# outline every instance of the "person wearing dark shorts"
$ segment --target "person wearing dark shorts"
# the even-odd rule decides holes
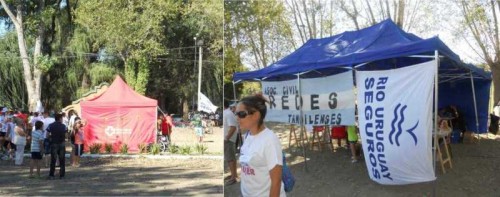
[[[50,166],[49,179],[54,179],[55,168],[56,160],[59,159],[60,172],[59,175],[61,179],[65,177],[65,143],[67,128],[62,122],[62,115],[56,113],[55,122],[49,125],[47,129],[48,137],[50,139],[51,151],[51,159]]]
[[[50,161],[51,148],[49,139],[47,137],[45,140],[44,138],[43,144],[44,148],[45,162],[45,167],[49,167]]]
[[[35,124],[35,131],[32,132],[31,149],[31,159],[30,172],[30,178],[33,178],[33,170],[36,165],[37,168],[37,176],[40,177],[40,163],[42,159],[43,145],[43,134],[42,130],[43,126],[43,122],[41,121],[36,121]]]
[[[83,152],[84,146],[83,144],[75,144],[75,153],[74,155],[79,157],[82,156]]]
[[[236,163],[236,149],[235,145],[237,134],[237,123],[236,118],[233,113],[229,108],[229,104],[227,100],[224,103],[223,119],[224,135],[224,159],[228,164],[230,171],[231,175],[225,178],[225,185],[231,185],[236,183],[238,178],[237,174]]]

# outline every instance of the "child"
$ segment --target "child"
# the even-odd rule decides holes
[[[200,143],[203,142],[203,137],[204,133],[203,128],[203,122],[202,118],[200,114],[195,114],[193,118],[194,120],[192,122],[192,126],[194,126],[195,132],[197,136]]]
[[[31,157],[30,174],[29,178],[34,178],[33,173],[34,166],[36,165],[37,169],[37,177],[40,178],[40,163],[42,159],[43,145],[43,139],[44,141],[42,129],[43,129],[43,122],[41,121],[36,121],[35,124],[35,132],[34,130],[32,134],[31,149]]]
[[[79,167],[80,166],[79,161],[80,161],[80,157],[83,153],[83,148],[84,135],[83,131],[84,123],[80,120],[75,123],[74,133],[75,139],[75,153],[73,159],[73,164],[71,164],[75,167]]]
[[[358,160],[356,152],[356,145],[358,140],[357,129],[355,125],[350,125],[352,126],[347,126],[347,130],[348,140],[351,151],[352,156],[351,159],[352,159],[351,162],[354,163],[358,162]]]

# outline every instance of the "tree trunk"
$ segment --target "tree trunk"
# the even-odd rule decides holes
[[[36,102],[40,100],[41,100],[41,91],[42,73],[40,69],[37,67],[39,67],[38,62],[38,58],[42,56],[42,48],[43,42],[45,39],[45,26],[42,19],[40,22],[38,28],[38,34],[35,40],[34,57],[33,56],[34,61],[34,65],[32,68],[34,85],[33,90],[34,88],[34,95],[30,96],[30,101],[29,110],[31,111],[35,111],[36,107]],[[44,1],[39,1],[39,6],[38,13],[42,12],[44,8]]]
[[[493,63],[493,65],[489,65],[492,72],[492,75],[494,87],[494,104],[497,104],[500,100],[500,61],[496,61],[498,62]]]
[[[304,0],[302,1],[305,17],[306,15],[306,21],[309,32],[309,39],[311,38],[315,38],[315,35],[313,35],[311,26],[309,20],[309,16],[307,7],[306,2],[306,0]]]
[[[399,27],[403,29],[405,8],[405,1],[403,0],[399,0],[397,11],[397,15],[396,19],[397,17],[396,23]]]
[[[188,98],[185,96],[181,99],[182,101],[183,120],[188,120],[189,106],[188,102]],[[195,111],[198,109],[193,109],[193,111]]]

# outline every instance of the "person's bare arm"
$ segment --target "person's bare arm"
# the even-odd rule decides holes
[[[21,136],[25,137],[26,136],[26,132],[23,131],[25,130],[18,128],[14,129],[17,131],[15,132]]]
[[[236,130],[236,127],[234,126],[230,126],[227,136],[225,136],[225,140],[228,141],[234,134]]]
[[[277,165],[272,169],[270,170],[271,184],[270,192],[269,196],[272,197],[279,197],[280,195],[282,179],[282,167],[281,165]]]

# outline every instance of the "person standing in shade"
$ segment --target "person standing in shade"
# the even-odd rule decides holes
[[[32,132],[31,151],[31,157],[30,174],[30,178],[34,178],[33,173],[35,165],[37,169],[37,177],[40,177],[40,161],[42,160],[43,144],[43,131],[42,133],[43,126],[43,122],[41,121],[37,121],[34,123],[35,127],[35,131]]]
[[[16,144],[15,164],[16,165],[22,165],[23,161],[24,154],[24,150],[26,145],[26,138],[27,134],[25,130],[25,125],[23,120],[19,118],[15,118],[14,120],[16,125],[14,129],[15,136],[14,141],[15,146]]]
[[[251,96],[243,98],[236,107],[236,114],[240,127],[245,130],[250,130],[245,135],[245,139],[242,147],[240,156],[241,174],[241,192],[244,197],[250,196],[255,197],[265,196],[276,197],[282,197],[286,196],[284,189],[284,184],[282,181],[282,177],[283,155],[280,141],[275,133],[264,125],[264,119],[267,113],[266,100],[260,93],[259,95]]]
[[[80,165],[80,157],[83,153],[84,145],[83,146],[84,140],[84,131],[83,127],[85,126],[85,122],[80,120],[76,121],[75,120],[74,127],[73,131],[74,133],[74,154],[72,162],[72,166],[77,167],[81,166]]]
[[[51,157],[50,168],[49,179],[54,179],[54,175],[55,169],[56,159],[59,159],[60,171],[59,175],[61,179],[65,177],[65,137],[68,130],[66,126],[62,122],[62,114],[55,114],[55,122],[48,126],[47,131],[50,143],[51,149]]]
[[[349,145],[351,152],[352,156],[351,158],[351,162],[354,163],[358,162],[358,160],[356,146],[358,139],[357,131],[357,127],[354,125],[351,125],[347,126],[347,132]]]
[[[49,112],[47,111],[46,110],[43,114],[43,130],[44,148],[44,153],[45,157],[44,162],[45,167],[49,167],[50,161],[50,156],[51,152],[50,143],[47,132],[47,129],[49,125],[55,122],[55,119],[49,116]]]
[[[235,145],[237,134],[236,130],[237,126],[237,122],[233,112],[229,109],[229,105],[228,101],[225,101],[224,104],[223,118],[224,138],[224,159],[228,164],[230,170],[231,176],[225,178],[226,182],[225,185],[231,185],[237,182],[236,161],[236,154]]]

